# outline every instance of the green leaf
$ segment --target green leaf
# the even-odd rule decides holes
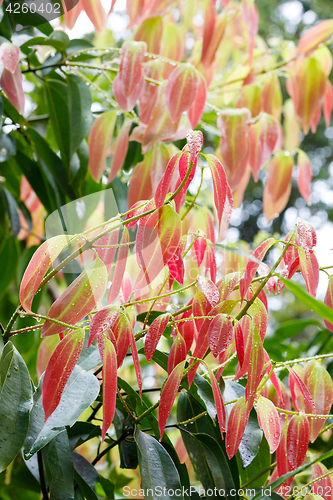
[[[209,415],[213,420],[216,418],[217,414],[214,398],[211,385],[209,384],[207,380],[197,373],[194,378],[194,383],[197,387],[197,393],[200,397],[204,403],[207,409]]]
[[[274,333],[274,337],[269,337],[265,339],[265,343],[269,345],[270,344],[276,344],[276,338],[280,342],[283,340],[288,339],[293,336],[303,331],[306,327],[310,325],[314,325],[320,327],[322,326],[318,320],[314,319],[297,319],[295,320],[287,321],[282,324],[276,329]]]
[[[32,384],[28,370],[21,356],[9,340],[3,349],[0,361],[0,388],[1,392],[0,399],[0,473],[9,465],[19,452],[24,442],[29,426],[29,415],[32,404]]]
[[[20,151],[17,151],[15,159],[20,169],[27,179],[32,188],[47,211],[50,213],[56,210],[57,206],[54,201],[52,194],[53,192],[52,188],[45,177],[44,178],[44,173],[40,165],[36,162],[32,160]]]
[[[120,468],[127,469],[136,469],[138,465],[137,448],[133,441],[122,440],[119,444]],[[115,427],[117,439],[119,439],[122,434],[124,430],[125,424],[125,417],[116,407],[113,423]],[[126,420],[126,424],[131,425],[131,420],[129,416]]]
[[[3,242],[0,245],[0,297],[4,294],[11,281],[14,279],[15,274],[19,259],[19,246],[17,241],[11,234],[7,234],[9,235],[1,241]]]
[[[154,361],[166,371],[168,370],[168,354],[167,354],[156,349],[152,358],[153,362]],[[144,348],[140,348],[138,351],[139,354],[145,355],[145,351]],[[167,327],[165,331],[166,331],[170,328],[168,327]]]
[[[325,319],[331,323],[333,323],[333,310],[325,304],[323,302],[319,301],[310,295],[301,287],[295,283],[279,276],[279,279],[288,287],[290,291],[306,305],[321,317]]]
[[[216,487],[219,491],[219,497],[226,497],[230,496],[230,490],[235,488],[235,487],[226,457],[219,445],[212,437],[206,434],[195,434],[194,436],[202,445],[208,465],[212,474]]]
[[[16,238],[18,233],[20,230],[20,224],[18,212],[18,206],[16,201],[12,194],[5,188],[3,188],[0,184],[0,191],[2,190],[5,198],[5,202],[10,220],[11,225],[11,229],[14,236]]]
[[[208,434],[213,438],[215,438],[215,431],[213,422],[209,416],[204,416],[183,428],[186,429],[181,434],[184,444],[189,456],[196,474],[205,489],[214,488],[215,486],[214,480],[208,464],[203,446],[195,439],[195,435],[192,435],[185,431],[196,434]],[[204,407],[197,402],[189,393],[182,391],[179,396],[177,406],[177,421],[180,422],[191,419],[204,411]]]
[[[47,169],[52,175],[60,189],[64,191],[72,200],[76,198],[75,194],[70,186],[69,187],[67,173],[65,166],[61,160],[52,149],[51,150],[44,138],[35,130],[30,128],[25,133],[34,144],[37,155],[47,168]],[[51,180],[48,178],[49,182]]]
[[[67,430],[70,443],[71,449],[74,449],[79,446],[83,443],[93,438],[93,437],[100,436],[101,434],[100,426],[94,425],[89,422],[77,421],[72,427],[68,427]]]
[[[252,409],[245,430],[243,437],[238,450],[244,467],[247,467],[254,459],[258,452],[263,433],[258,424],[256,413],[254,409]],[[245,395],[245,388],[239,384],[226,379],[223,391],[223,399],[225,403],[239,399]],[[229,417],[233,404],[228,404],[226,407],[226,417]]]
[[[91,94],[86,84],[82,81],[83,80],[75,75],[67,74],[68,94],[69,120],[70,130],[70,158],[79,147],[82,141],[88,134],[92,123],[91,102]]]
[[[105,478],[102,476],[100,476],[100,483],[106,495],[107,499],[112,500],[114,499],[114,488],[115,490],[114,484],[109,479]]]
[[[45,88],[50,119],[58,146],[60,150],[62,160],[68,167],[71,157],[71,150],[70,146],[71,136],[70,122],[68,104],[68,87],[65,82],[53,79],[49,79],[45,81]]]
[[[42,448],[57,435],[63,431],[66,426],[72,426],[83,412],[94,402],[99,393],[99,383],[95,376],[91,373],[87,372],[77,365],[73,371],[66,385],[60,401],[59,405],[44,424],[44,413],[42,403],[42,376],[37,390],[34,396],[34,404],[31,413],[31,419],[28,434],[24,446],[25,457],[28,458]]]
[[[42,453],[44,466],[45,466],[47,482],[50,490],[50,500],[74,500],[74,470],[72,456],[66,429],[52,439],[43,451]]]
[[[270,466],[271,462],[271,457],[269,447],[266,439],[263,437],[257,454],[251,464],[244,468],[240,457],[238,452],[236,456],[239,473],[241,480],[242,484],[246,483],[252,480],[262,471],[266,469]],[[268,469],[267,472],[254,481],[249,485],[250,488],[254,488],[263,486],[265,484],[270,472]]]
[[[153,437],[140,431],[137,426],[135,433],[135,441],[138,447],[138,454],[141,477],[141,488],[146,491],[145,496],[146,500],[154,500],[160,499],[159,489],[174,490],[178,490],[182,493],[182,489],[178,472],[170,456],[160,443]],[[170,495],[164,493],[163,500],[168,500],[175,497]],[[176,497],[183,500],[182,494]]]
[[[72,455],[74,467],[74,478],[81,490],[87,500],[98,500],[94,487],[94,484],[99,482],[99,475],[94,466],[86,459],[81,455],[73,451]]]
[[[7,134],[1,134],[0,137],[0,162],[3,162],[14,156],[16,152],[16,147],[15,142],[13,138]],[[1,103],[2,105],[2,100]]]

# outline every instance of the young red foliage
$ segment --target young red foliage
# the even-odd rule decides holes
[[[232,322],[231,317],[224,314],[217,314],[210,324],[207,332],[208,342],[210,348],[213,355],[216,357],[221,353],[225,351],[231,342],[233,333],[233,326]]]
[[[222,219],[224,219],[225,223],[228,224],[232,213],[233,205],[233,201],[231,189],[228,183],[225,171],[221,163],[215,156],[209,154],[205,156],[211,171],[213,183],[214,191],[214,201],[217,212],[218,219],[219,225],[219,230],[221,227]]]
[[[90,323],[89,328],[89,340],[87,346],[87,348],[95,341],[97,337],[105,332],[111,328],[119,314],[119,309],[115,306],[106,306],[97,312],[93,317]]]
[[[180,117],[182,113],[190,108],[193,103],[196,96],[199,84],[199,80],[197,70],[191,64],[185,63],[181,63],[174,69],[169,77],[165,93],[166,105],[170,113],[172,121],[174,122]]]
[[[129,140],[129,133],[132,123],[129,119],[125,119],[121,128],[113,144],[111,149],[112,157],[112,161],[110,173],[108,179],[108,183],[112,181],[117,175],[117,174],[122,167],[125,160],[128,148]]]
[[[263,198],[263,207],[266,218],[269,222],[275,218],[285,207],[289,198],[291,187],[291,179],[294,162],[293,158],[289,152],[279,151],[271,158],[268,165],[267,178],[264,189]]]
[[[301,194],[309,205],[310,203],[311,186],[312,176],[312,168],[310,160],[306,153],[302,150],[298,150],[298,157],[297,161],[298,173],[298,179],[297,181],[299,190]]]
[[[22,74],[19,66],[17,65],[14,73],[5,68],[3,70],[0,80],[0,84],[3,90],[6,94],[10,102],[17,110],[21,114],[23,114],[25,106],[25,98],[23,88]]]
[[[111,425],[115,411],[117,391],[117,358],[116,351],[112,342],[107,338],[103,338],[102,341],[105,345],[100,350],[100,352],[103,364],[102,376],[103,380],[103,415],[102,436],[102,440],[104,441],[106,433]]]
[[[128,231],[126,227],[123,228],[123,233],[118,250],[117,257],[112,277],[112,282],[108,294],[107,303],[110,304],[118,297],[125,271],[126,267],[129,248],[128,247],[129,239],[129,235]]]
[[[243,436],[248,419],[249,415],[249,406],[244,397],[242,397],[234,404],[228,419],[227,425],[226,440],[226,450],[229,460],[236,454]]]
[[[78,360],[82,350],[85,336],[85,329],[75,329],[68,333],[64,339],[58,344],[49,361],[44,376],[42,388],[42,396],[44,412],[45,416],[43,421],[45,422],[58,406],[65,386]]]
[[[158,419],[160,435],[160,441],[162,441],[163,436],[166,424],[170,414],[178,391],[182,378],[185,365],[185,361],[183,361],[176,366],[175,366],[168,378],[163,388],[161,393],[160,402],[158,410]]]
[[[309,425],[307,417],[303,414],[293,415],[289,422],[288,426],[287,435],[287,452],[288,462],[290,466],[291,470],[293,470],[300,466],[303,462],[308,448],[309,434]]]
[[[117,111],[108,111],[101,114],[94,122],[90,131],[88,144],[89,146],[89,170],[91,175],[96,182],[99,182],[106,168],[106,159],[109,154],[109,149],[117,116]]]
[[[107,281],[107,272],[104,263],[97,257],[90,268],[81,273],[52,305],[48,313],[49,320],[46,320],[42,328],[41,337],[62,333],[67,328],[64,326],[51,321],[53,319],[73,325],[83,320],[85,316],[91,312],[95,308],[99,301],[103,296],[106,289]]]
[[[152,358],[158,343],[165,330],[168,323],[170,319],[170,313],[166,313],[160,315],[153,321],[148,329],[147,333],[145,337],[145,355],[148,362],[151,361]]]
[[[270,449],[270,453],[274,453],[278,447],[280,442],[281,433],[280,428],[280,422],[279,415],[273,403],[268,399],[260,395],[259,395],[255,406],[257,413],[259,426],[263,431],[269,445]]]
[[[333,276],[332,274],[329,278],[329,280],[327,290],[325,295],[324,302],[327,306],[333,309]],[[324,320],[325,325],[329,330],[333,332],[333,324],[326,320]]]
[[[219,425],[222,438],[223,440],[223,432],[225,432],[226,422],[226,417],[224,405],[222,396],[221,391],[216,378],[211,368],[207,364],[207,367],[211,383],[214,398]]]
[[[168,374],[170,375],[175,366],[179,365],[178,364],[186,359],[187,352],[186,343],[184,339],[180,333],[177,333],[177,335],[171,347],[168,358]]]

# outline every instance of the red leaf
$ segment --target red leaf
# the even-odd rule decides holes
[[[109,232],[96,241],[94,244],[95,249],[99,257],[104,263],[106,267],[108,273],[109,273],[116,253],[117,249],[116,245],[118,244],[119,232],[119,228],[115,229],[111,226],[104,226],[103,231],[109,228]],[[101,247],[104,246],[104,248]]]
[[[258,331],[256,327],[254,327],[250,342],[246,346],[247,351],[251,347],[250,356],[250,360],[248,370],[248,379],[245,391],[245,397],[248,402],[250,406],[252,406],[254,398],[262,377],[262,373],[264,365],[264,351],[261,339]]]
[[[234,404],[228,419],[227,427],[226,440],[226,450],[229,460],[235,455],[238,449],[242,439],[248,419],[249,415],[249,409],[244,397],[242,397]]]
[[[246,293],[257,270],[260,264],[252,260],[248,260],[244,273],[240,280],[239,287],[240,294],[242,301],[244,298]],[[266,253],[276,241],[274,238],[269,238],[259,245],[253,253],[252,255],[256,260],[262,261]]]
[[[204,258],[207,245],[206,238],[198,236],[200,237],[197,237],[193,245],[194,250],[198,267],[201,265]]]
[[[280,443],[277,449],[276,453],[277,465],[278,475],[281,476],[292,470],[292,469],[288,461],[287,437],[288,427],[288,423],[286,422],[281,431],[281,436]],[[283,486],[288,486],[292,483],[293,479],[291,478],[285,482]],[[289,495],[284,495],[285,497]]]
[[[107,281],[107,274],[106,267],[100,259],[96,258],[91,268],[81,273],[52,305],[48,313],[48,317],[57,320],[73,325],[83,320],[85,316],[91,312],[97,305],[99,301],[103,296],[106,289]],[[50,320],[46,320],[42,328],[41,337],[62,333],[67,328]]]
[[[191,161],[195,161],[197,157],[203,146],[203,135],[201,131],[198,131],[188,130],[186,134],[186,138],[188,147],[191,155]]]
[[[140,397],[142,402],[142,376],[140,364],[137,350],[136,343],[133,332],[130,335],[130,343],[133,362],[135,369],[138,384]]]
[[[282,101],[282,94],[279,79],[273,71],[265,82],[262,89],[261,96],[261,107],[263,111],[273,116],[276,120],[280,120]]]
[[[180,117],[183,112],[188,110],[194,102],[199,84],[199,80],[197,70],[190,63],[181,63],[173,70],[168,80],[165,93],[166,105],[170,113],[172,121],[175,122]]]
[[[229,185],[227,181],[225,170],[220,162],[214,155],[209,154],[205,156],[211,171],[213,181],[214,191],[214,201],[217,212],[219,224],[219,229],[221,229],[221,224],[223,218],[227,225],[232,213],[233,206],[233,202],[231,190]]]
[[[156,54],[160,54],[160,48],[161,40],[163,32],[163,20],[161,16],[156,16],[146,20],[139,26],[134,35],[134,40],[137,41],[146,42],[148,52]]]
[[[112,422],[115,413],[117,390],[117,361],[116,352],[113,343],[107,338],[104,339],[104,350],[102,358],[103,364],[102,376],[103,380],[103,414],[102,437],[103,442],[107,432]]]
[[[317,463],[311,466],[312,472],[312,481],[316,481],[312,485],[312,490],[315,495],[319,495],[325,500],[332,500],[332,495],[333,483],[331,475],[332,474],[328,475],[329,472],[327,468],[321,463]],[[327,476],[322,479],[316,480],[319,478],[327,473]]]
[[[238,322],[237,322],[234,329],[235,335],[236,350],[240,366],[242,367],[244,359],[244,340],[242,328],[240,323]]]
[[[299,42],[297,50],[297,54],[305,53],[316,48],[319,44],[323,42],[330,37],[333,33],[333,20],[329,19],[321,22],[316,25],[308,30],[301,38]]]
[[[141,92],[139,98],[139,113],[140,121],[145,124],[148,124],[155,104],[158,96],[158,85],[154,85],[151,81],[144,80]],[[156,80],[160,80],[161,71],[163,66],[160,59],[156,59],[148,62],[144,65],[144,74],[145,78],[150,78]]]
[[[170,318],[170,314],[168,312],[157,317],[152,323],[148,329],[145,339],[145,353],[147,361],[150,362],[152,358],[158,343],[165,330]]]
[[[311,163],[309,158],[304,151],[298,149],[298,157],[297,161],[298,173],[298,178],[297,182],[300,193],[306,201],[310,205],[311,184],[312,178],[312,168]]]
[[[232,190],[236,189],[245,173],[250,151],[249,147],[248,124],[251,118],[251,114],[249,110],[244,107],[239,109],[228,109],[222,111],[218,118],[217,123],[221,135],[220,142],[220,150],[223,166],[225,167],[229,184]]]
[[[274,453],[279,446],[281,433],[280,430],[280,422],[279,415],[274,405],[270,400],[259,395],[256,404],[256,409],[258,418],[258,422],[260,427],[263,431],[269,445],[270,449],[270,453]]]
[[[211,279],[214,283],[216,280],[216,270],[217,272],[216,265],[215,248],[214,246],[210,244],[207,248],[205,255],[206,257],[205,261],[206,273],[207,275],[207,271],[209,268],[210,276]]]
[[[174,174],[177,165],[182,154],[181,151],[173,156],[170,160],[162,177],[157,187],[155,195],[155,203],[157,208],[163,205],[167,194],[169,193],[171,184]]]
[[[82,10],[82,3],[80,2],[76,3],[76,0],[72,0],[71,4],[67,1],[63,3],[64,15],[65,23],[66,27],[71,30],[74,26]]]
[[[136,204],[142,204],[142,200],[147,200],[151,198],[153,194],[151,179],[151,155],[148,159],[148,154],[144,156],[144,160],[136,164],[132,173],[129,185],[128,196],[128,206],[132,207]],[[131,214],[131,216],[137,215],[139,212],[135,214]],[[142,209],[141,211],[142,212],[146,210]],[[131,223],[132,226],[136,223]]]
[[[309,425],[307,417],[303,414],[298,415],[293,415],[289,422],[288,426],[287,435],[287,454],[288,460],[291,470],[293,470],[300,466],[303,462],[305,458],[308,447],[309,435]]]
[[[191,125],[193,129],[196,127],[200,120],[203,113],[206,101],[207,89],[206,80],[202,74],[199,70],[197,73],[199,81],[196,96],[194,101],[188,111],[188,117],[190,121]]]
[[[171,275],[178,283],[183,284],[184,280],[184,275],[185,271],[183,257],[182,259],[182,254],[181,247],[178,247],[175,253],[172,257],[168,262],[168,267]]]
[[[31,307],[33,299],[46,273],[63,249],[68,245],[72,237],[70,236],[59,235],[49,239],[40,246],[33,255],[27,267],[22,279],[20,287],[20,303],[27,312],[31,312]]]
[[[214,3],[208,0],[206,3],[205,17],[204,36],[201,59],[202,64],[205,68],[209,68],[213,63],[215,58],[216,52],[221,42],[224,35],[227,22],[227,16],[224,12],[220,16],[216,16],[216,12],[215,7],[211,4]]]
[[[327,306],[333,309],[333,276],[332,274],[329,278],[328,287],[325,295],[324,302]],[[327,321],[327,320],[323,320],[325,325],[328,329],[329,330],[333,332],[333,324]]]
[[[196,317],[204,316],[208,315],[208,314],[211,309],[211,305],[203,292],[199,291],[197,291],[193,299],[193,307],[192,305],[193,316]],[[203,323],[206,320],[199,318],[195,320],[195,324],[198,331],[199,332]]]
[[[101,114],[94,122],[90,131],[88,145],[89,143],[89,170],[94,180],[98,183],[101,179],[106,167],[106,159],[109,153],[109,149],[117,116],[117,111],[109,111]]]
[[[20,48],[17,46],[9,42],[3,42],[0,47],[0,60],[4,68],[11,72],[10,73],[14,74],[20,59]]]
[[[211,306],[211,308],[215,307],[218,304],[220,297],[219,291],[213,281],[207,278],[200,276],[198,276],[198,282],[199,288],[204,294]]]
[[[186,352],[188,352],[191,348],[194,340],[196,336],[196,328],[194,320],[189,320],[191,321],[186,321],[178,323],[178,328],[180,333],[184,339],[186,344]],[[193,311],[189,310],[187,311],[186,311],[181,315],[180,319],[186,319],[192,316],[192,312]]]
[[[105,332],[111,328],[116,319],[119,314],[119,309],[115,306],[106,306],[97,312],[93,317],[90,323],[89,328],[89,340],[87,346],[87,348],[95,341],[97,337]]]
[[[174,368],[176,366],[181,362],[185,360],[186,358],[187,353],[186,344],[184,339],[180,333],[177,333],[176,339],[175,339],[173,344],[172,344],[168,358],[168,374],[170,374]]]
[[[324,97],[323,108],[323,113],[326,127],[328,128],[330,124],[331,116],[333,109],[333,87],[330,81],[328,80],[327,80],[325,93]]]
[[[225,432],[226,422],[226,418],[225,409],[222,396],[221,391],[216,378],[213,372],[207,364],[208,370],[212,388],[214,398],[219,425],[222,438],[223,440],[223,432]]]
[[[307,254],[316,246],[317,240],[316,232],[311,224],[299,218],[297,220],[297,239],[296,244],[303,247]]]
[[[143,282],[144,286],[154,280],[175,253],[180,243],[181,233],[181,220],[178,214],[174,211],[170,205],[163,205],[147,218],[144,225],[140,225],[137,232],[136,245],[136,256],[137,262],[141,270],[137,280],[136,286],[140,287]]]
[[[309,293],[315,297],[317,290],[319,282],[319,265],[316,257],[313,251],[306,252],[303,247],[298,249],[299,256],[299,260],[301,272],[306,283],[307,289]]]
[[[140,94],[142,88],[143,80],[142,66],[147,50],[147,45],[145,42],[127,41],[123,43],[121,51],[121,59],[119,71],[113,82],[113,92],[116,100],[120,107],[126,111],[129,111],[133,109]]]
[[[123,234],[119,244],[124,245],[119,247],[115,266],[112,278],[112,282],[108,294],[107,303],[110,304],[118,297],[125,271],[127,262],[128,252],[129,248],[127,244],[129,241],[129,235],[128,231],[126,227],[124,227]]]
[[[267,172],[267,177],[264,189],[263,198],[263,207],[266,218],[269,222],[275,218],[285,207],[288,201],[290,195],[292,170],[294,165],[294,160],[289,152],[280,151],[274,155],[269,162]]]
[[[265,113],[260,113],[257,120],[249,126],[250,149],[249,162],[253,175],[255,181],[257,182],[259,171],[272,154],[275,148],[278,139],[279,133],[278,123],[272,116]]]
[[[105,27],[106,15],[103,7],[100,0],[81,0],[83,8],[96,29],[97,33],[101,33],[104,31]]]
[[[23,88],[22,78],[22,74],[18,65],[13,74],[5,68],[2,73],[0,80],[0,84],[2,88],[6,94],[11,104],[17,109],[20,114],[23,114],[25,106],[25,98]]]
[[[60,401],[63,390],[79,358],[83,346],[85,335],[85,329],[75,329],[68,333],[64,339],[59,343],[52,355],[47,366],[43,380],[42,391],[43,406],[45,415],[44,422],[47,420],[57,407]]]
[[[213,355],[216,357],[221,353],[225,351],[231,342],[233,333],[233,325],[230,317],[225,314],[217,314],[210,324],[207,334],[209,346]]]
[[[258,330],[262,342],[264,342],[265,335],[267,330],[268,322],[268,317],[267,310],[265,306],[262,301],[257,297],[254,302],[249,309],[248,312],[252,317],[254,323]]]
[[[129,133],[132,123],[130,119],[125,119],[123,124],[112,146],[111,150],[112,156],[112,160],[110,173],[108,179],[108,183],[112,181],[116,176],[119,171],[122,167],[125,160],[128,148],[129,138]]]
[[[230,273],[225,275],[216,285],[220,293],[220,301],[223,301],[227,299],[230,294],[231,294],[239,280],[240,276],[240,272],[233,272],[235,273]]]
[[[163,436],[166,424],[170,414],[178,391],[181,381],[185,365],[185,361],[183,361],[174,368],[169,376],[163,389],[162,389],[158,411],[158,419],[160,434],[160,441],[162,441]]]
[[[51,336],[46,338],[42,340],[38,350],[36,366],[38,381],[46,369],[49,361],[55,349],[59,343],[59,337],[55,336]]]

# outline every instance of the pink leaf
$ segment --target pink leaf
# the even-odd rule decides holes
[[[140,363],[137,350],[136,343],[133,332],[130,335],[130,343],[133,362],[135,369],[138,384],[140,397],[142,402],[142,375],[141,370]]]
[[[107,432],[112,422],[115,413],[117,390],[117,361],[116,352],[113,343],[107,338],[104,339],[105,345],[102,358],[103,366],[102,374],[103,382],[103,414],[102,437],[103,442]]]
[[[208,370],[212,388],[214,398],[219,425],[222,438],[223,440],[223,432],[225,431],[226,423],[226,418],[225,409],[222,396],[221,391],[215,376],[213,372],[207,364]]]
[[[298,45],[297,52],[299,54],[305,53],[316,48],[319,44],[323,42],[330,37],[333,33],[333,20],[329,19],[321,22],[316,25],[308,30],[301,38]]]
[[[259,395],[256,404],[256,409],[258,418],[258,422],[260,427],[263,431],[268,442],[270,449],[270,453],[274,453],[278,447],[280,442],[280,421],[278,413],[273,403],[268,399]]]
[[[315,404],[309,391],[303,381],[295,371],[291,369],[289,369],[289,377],[290,389],[294,405],[297,410],[296,401],[295,397],[294,384],[297,384],[301,392],[310,405],[314,413],[316,410]]]
[[[157,317],[152,323],[148,329],[145,339],[145,353],[147,361],[150,362],[153,356],[158,343],[165,330],[170,318],[170,314],[168,312]]]
[[[309,435],[309,425],[307,417],[303,414],[293,415],[289,422],[288,426],[287,435],[287,453],[288,461],[292,470],[293,470],[300,466],[303,462],[305,458],[308,447]]]
[[[109,111],[101,114],[94,122],[90,131],[88,145],[89,143],[89,170],[94,180],[98,183],[101,179],[106,167],[106,158],[107,158],[117,116],[117,111]]]
[[[174,368],[169,376],[163,389],[162,389],[158,411],[158,418],[160,434],[160,441],[162,441],[163,436],[166,424],[170,414],[178,391],[181,381],[185,365],[185,361],[183,361]]]
[[[299,257],[299,261],[302,275],[306,283],[307,289],[310,294],[315,297],[316,295],[319,282],[319,265],[316,256],[312,250],[307,252],[302,248],[298,248]]]
[[[207,334],[209,346],[213,355],[216,357],[221,353],[225,351],[230,344],[232,339],[233,331],[233,326],[231,318],[225,314],[217,314],[210,324]]]
[[[188,111],[188,115],[191,125],[193,129],[196,127],[200,120],[203,113],[206,101],[207,87],[206,80],[202,74],[199,70],[197,73],[199,81],[197,91],[194,102],[191,106]]]
[[[23,114],[25,105],[25,98],[23,89],[22,78],[22,74],[18,65],[13,74],[8,70],[4,67],[0,80],[0,84],[2,88],[6,94],[11,104],[17,109],[20,114]]]
[[[214,155],[209,154],[205,156],[210,168],[212,176],[214,189],[214,201],[217,212],[219,224],[219,230],[221,227],[222,220],[223,218],[228,225],[232,212],[233,206],[233,202],[231,190],[229,185],[227,181],[225,170],[220,162]]]
[[[278,123],[272,116],[265,113],[260,113],[257,120],[249,126],[250,149],[249,162],[253,175],[255,181],[257,182],[259,171],[272,154],[275,148],[278,138],[279,132]]]
[[[328,287],[325,295],[324,302],[326,305],[332,309],[333,309],[333,276],[332,274],[329,278]],[[326,320],[324,320],[325,325],[328,329],[329,330],[333,332],[333,324],[329,322]]]
[[[120,245],[124,245],[118,248],[118,252],[115,266],[112,278],[112,282],[108,294],[107,303],[110,304],[118,297],[126,267],[129,248],[127,244],[129,241],[129,235],[128,231],[126,227],[124,227],[124,231],[122,237],[120,241]]]
[[[91,268],[81,273],[52,305],[48,313],[50,320],[46,320],[42,328],[41,337],[62,333],[67,328],[60,324],[54,323],[51,319],[58,320],[73,325],[80,321],[97,306],[98,302],[103,296],[106,289],[107,281],[107,274],[106,267],[100,259],[96,258]]]
[[[128,148],[129,140],[129,133],[132,123],[129,119],[125,119],[125,120],[114,143],[113,143],[111,151],[112,153],[112,159],[111,168],[108,180],[109,183],[114,179],[119,171],[122,167],[125,160]]]
[[[249,409],[244,397],[241,397],[233,406],[231,412],[229,416],[227,425],[226,442],[226,450],[229,460],[235,455],[238,449],[242,439],[248,419],[249,415]]]
[[[43,405],[45,416],[44,423],[57,407],[60,401],[63,390],[79,358],[83,346],[85,334],[84,329],[75,329],[70,332],[58,345],[52,355],[47,366],[43,380],[42,391]]]
[[[193,103],[196,96],[199,83],[198,75],[196,69],[190,63],[181,63],[173,70],[168,80],[165,93],[166,104],[173,122],[174,122],[181,116],[182,112],[187,111]]]
[[[309,158],[304,151],[298,149],[298,157],[297,161],[298,173],[298,179],[297,181],[299,190],[301,194],[306,201],[309,206],[310,202],[311,187],[312,175],[312,168],[311,163]]]
[[[14,74],[20,59],[20,49],[16,45],[6,42],[1,44],[0,49],[0,60],[4,68]]]
[[[81,0],[82,6],[95,28],[98,33],[102,33],[104,31],[105,27],[106,15],[100,0]]]
[[[109,273],[117,250],[118,239],[119,235],[119,228],[115,229],[114,230],[111,225],[110,231],[95,242],[94,246],[97,253],[99,257],[104,263],[106,267],[108,273]],[[106,230],[105,226],[102,231]]]
[[[87,346],[87,348],[95,341],[98,336],[102,334],[106,331],[110,329],[115,321],[119,313],[118,307],[114,306],[106,306],[97,312],[93,317],[90,323],[89,328],[89,340]]]
[[[244,273],[240,281],[239,288],[242,301],[243,300],[247,291],[256,272],[260,264],[252,260],[248,260]],[[259,245],[252,255],[254,258],[261,261],[264,257],[266,253],[276,241],[274,238],[269,238]]]
[[[215,284],[210,279],[200,276],[198,276],[198,282],[199,288],[204,294],[211,306],[211,308],[215,307],[218,304],[220,296],[219,292]]]
[[[168,374],[170,375],[174,368],[176,366],[180,363],[186,359],[187,352],[186,348],[186,344],[184,339],[180,333],[177,333],[176,339],[175,340],[171,347],[168,358]]]
[[[236,350],[240,366],[242,367],[244,359],[244,338],[242,329],[241,324],[237,322],[234,329],[235,335]]]

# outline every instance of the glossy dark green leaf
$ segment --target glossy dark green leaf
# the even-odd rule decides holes
[[[48,170],[59,187],[61,189],[72,199],[75,199],[75,195],[72,189],[68,183],[68,178],[66,169],[62,161],[56,154],[48,145],[44,138],[35,130],[30,128],[26,132],[27,135],[33,143],[35,147],[36,153],[41,161],[44,163]]]
[[[213,477],[216,487],[219,491],[219,497],[230,497],[230,491],[235,489],[235,487],[226,457],[216,440],[206,434],[194,434],[195,438],[199,441],[203,448],[207,462]]]
[[[156,500],[161,497],[161,492],[159,495],[159,488],[166,488],[164,496],[164,500],[174,499],[174,495],[170,496],[167,493],[168,490],[177,490],[182,494],[176,497],[183,500],[182,489],[178,472],[170,456],[161,444],[153,437],[140,431],[137,426],[135,433],[135,439],[138,449],[138,454],[141,477],[141,488],[146,491],[145,496],[146,500]]]
[[[271,464],[271,457],[269,447],[267,440],[263,437],[259,447],[259,451],[253,461],[245,468],[244,468],[240,457],[238,453],[236,455],[239,472],[242,484],[246,483],[252,480],[257,476],[260,471],[263,471],[268,468]],[[251,488],[261,487],[265,484],[270,472],[268,469],[267,472],[251,483]]]
[[[271,344],[276,343],[276,338],[280,341],[287,339],[303,331],[307,327],[311,325],[322,327],[320,321],[313,319],[297,319],[282,323],[274,332],[274,337],[271,338],[269,337],[265,339],[266,344]]]
[[[0,297],[4,294],[11,281],[14,279],[19,259],[19,245],[17,241],[12,234],[8,234],[7,236],[3,238],[0,244]]]
[[[68,94],[69,120],[70,130],[70,159],[83,140],[88,134],[92,123],[91,102],[91,95],[89,89],[82,79],[75,75],[67,74]]]
[[[20,46],[21,51],[22,50],[27,47],[31,47],[40,45],[44,46],[51,46],[60,51],[65,51],[67,46],[69,45],[70,40],[68,36],[65,32],[61,31],[53,31],[49,37],[35,37],[30,39]]]
[[[0,134],[0,162],[3,162],[14,156],[16,152],[16,148],[15,141],[12,137],[6,134]]]
[[[94,402],[99,393],[100,386],[96,377],[91,373],[84,370],[80,367],[76,365],[64,389],[59,405],[44,424],[44,413],[42,403],[42,377],[37,390],[34,396],[34,403],[31,415],[29,430],[24,446],[24,452],[27,459],[44,446],[67,426],[72,426],[83,412]]]
[[[74,500],[74,472],[73,461],[66,429],[51,440],[42,453],[46,476],[50,492],[50,500]]]
[[[94,425],[89,422],[77,421],[72,427],[68,427],[67,430],[70,443],[72,450],[79,446],[83,443],[94,437],[101,435],[100,425]]]
[[[188,425],[183,427],[185,430],[180,433],[196,474],[205,489],[214,488],[215,487],[214,480],[206,459],[205,452],[202,445],[196,440],[194,435],[190,434],[207,434],[214,438],[215,438],[215,431],[213,422],[210,417],[206,415]],[[177,404],[177,421],[182,422],[191,419],[204,411],[204,407],[197,402],[189,393],[182,391],[179,396]]]
[[[134,441],[130,440],[124,440],[119,443],[120,468],[127,469],[135,469],[138,465],[137,449]],[[117,439],[119,439],[122,435],[126,426],[132,424],[131,418],[129,417],[125,420],[123,413],[116,408],[113,423],[115,427]]]
[[[0,190],[2,190],[5,199],[5,203],[9,217],[11,226],[11,230],[15,238],[20,230],[20,223],[18,211],[18,205],[14,197],[6,188],[2,188],[0,184]]]
[[[61,157],[65,165],[69,165],[71,154],[71,146],[70,148],[71,136],[70,121],[68,103],[68,87],[65,82],[53,79],[49,79],[45,81],[45,89],[50,119],[58,146],[61,154]]]
[[[114,483],[111,482],[110,479],[105,478],[102,476],[100,476],[100,483],[105,493],[107,499],[113,500],[114,498],[114,490],[115,488]]]
[[[87,500],[98,500],[95,490],[94,485],[99,482],[99,475],[94,466],[85,458],[81,455],[73,451],[72,455],[74,467],[74,478],[84,495]]]
[[[247,467],[254,459],[258,452],[263,433],[258,424],[256,413],[254,409],[252,409],[245,430],[243,437],[238,450],[244,467]],[[245,388],[239,384],[226,379],[223,391],[223,399],[225,403],[239,399],[245,395]],[[225,406],[227,419],[229,417],[233,404],[229,404]]]
[[[0,423],[0,471],[2,472],[12,461],[19,452],[24,442],[29,426],[29,415],[32,404],[32,384],[28,370],[21,356],[10,341],[4,346],[0,361]]]
[[[325,319],[331,323],[333,323],[333,310],[325,304],[310,295],[300,286],[293,282],[279,276],[279,279],[288,287],[291,292],[307,306],[311,309],[317,314],[324,319]]]
[[[45,177],[42,169],[40,165],[20,151],[17,151],[15,159],[20,169],[27,179],[32,188],[43,205],[49,214],[57,208],[57,207],[53,199],[52,192],[52,188]]]
[[[212,388],[208,381],[199,374],[197,372],[194,378],[194,383],[197,388],[197,393],[200,397],[204,403],[207,409],[209,416],[213,419],[215,419],[217,414]]]
[[[168,363],[168,354],[167,354],[156,349],[152,358],[153,361],[163,368],[163,370],[167,371]],[[145,353],[144,348],[140,348],[142,349],[139,349],[138,353],[144,355]],[[168,326],[166,330],[169,328]]]

